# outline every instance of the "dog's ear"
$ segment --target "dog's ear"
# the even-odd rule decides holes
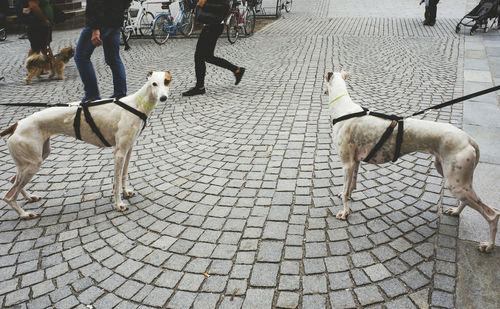
[[[151,77],[153,73],[153,71],[149,71],[147,75],[147,79],[151,78]]]
[[[328,72],[326,78],[325,78],[328,83],[331,79],[333,75],[333,72]]]
[[[341,72],[340,72],[343,79],[346,80],[350,77],[350,73],[347,72],[342,69]]]

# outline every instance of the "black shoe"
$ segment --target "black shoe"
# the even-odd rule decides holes
[[[182,93],[182,96],[192,96],[199,95],[207,93],[206,92],[205,88],[199,89],[201,88],[195,87],[194,87],[189,90],[185,92]]]
[[[427,25],[425,26],[430,25],[430,22],[428,20],[424,20],[423,25]]]
[[[236,85],[238,85],[240,82],[245,72],[245,68],[240,68],[238,73],[234,73],[236,79],[235,84]]]

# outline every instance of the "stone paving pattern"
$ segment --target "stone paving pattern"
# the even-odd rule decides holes
[[[330,17],[328,0],[294,1],[293,11],[253,36],[231,45],[222,37],[215,52],[248,69],[241,84],[235,88],[232,73],[208,66],[207,95],[186,99],[179,94],[194,84],[193,52],[196,40],[175,39],[160,47],[148,40],[132,40],[132,50],[121,53],[126,66],[130,94],[141,86],[148,70],[169,70],[173,77],[171,98],[153,112],[146,130],[137,141],[130,168],[130,181],[136,192],[126,213],[114,211],[112,200],[113,149],[99,149],[65,136],[52,137],[52,154],[27,188],[42,197],[40,201],[22,206],[41,214],[37,219],[21,221],[5,202],[0,205],[0,297],[1,307],[38,308],[86,308],[87,304],[97,308],[359,308],[454,308],[455,298],[458,218],[441,215],[443,207],[456,205],[436,171],[430,155],[418,153],[402,157],[396,164],[362,165],[348,222],[337,220],[334,215],[341,208],[342,168],[333,146],[326,97],[321,94],[322,76],[334,67],[351,71],[350,94],[357,103],[377,111],[406,114],[463,94],[463,36],[452,33],[456,19],[441,18],[438,27],[424,28],[417,17]],[[23,63],[28,43],[11,37],[0,45],[1,57],[0,70],[7,80],[0,84],[3,102],[56,102],[77,101],[82,94],[82,87],[73,61],[68,64],[65,81],[34,81],[32,86],[23,86]],[[7,191],[15,169],[5,143],[1,141],[0,190]],[[462,126],[462,104],[427,114],[424,118]],[[102,93],[107,96],[112,91],[111,75],[99,49],[93,57]],[[4,128],[38,109],[1,106],[0,126]],[[53,50],[75,43],[80,30],[55,32]]]

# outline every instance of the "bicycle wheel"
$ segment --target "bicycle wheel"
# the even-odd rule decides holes
[[[195,18],[193,10],[185,10],[183,14],[181,24],[179,30],[185,37],[189,37],[191,35],[194,28],[195,21],[194,18]]]
[[[230,43],[233,44],[236,42],[239,36],[239,34],[238,17],[233,13],[231,13],[228,18],[227,27],[227,36]]]
[[[142,36],[150,36],[152,33],[152,27],[154,19],[154,15],[150,12],[144,12],[146,13],[142,15],[140,20],[139,23],[140,26],[139,31]]]
[[[252,7],[248,8],[245,14],[244,22],[245,34],[248,36],[252,35],[254,33],[255,25],[256,14],[254,9],[255,8]]]
[[[292,4],[293,0],[285,0],[285,8],[286,12],[290,12],[292,8]]]
[[[153,23],[152,32],[153,39],[157,44],[161,45],[165,43],[168,39],[169,38],[169,34],[167,31],[166,27],[167,27],[173,23],[167,15],[158,15],[155,19]]]
[[[276,16],[279,17],[280,17],[282,13],[281,14],[281,10],[283,9],[283,3],[282,5],[283,0],[277,0],[276,7]]]
[[[0,41],[2,41],[6,40],[7,36],[6,29],[4,28],[2,29],[0,29]]]

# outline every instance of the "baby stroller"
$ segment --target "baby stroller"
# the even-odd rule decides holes
[[[499,0],[481,0],[479,4],[470,12],[464,16],[456,26],[456,33],[459,33],[462,25],[465,27],[471,27],[470,35],[474,35],[478,28],[483,28],[484,32],[488,32],[489,28],[493,26],[495,22],[498,18],[499,12]],[[488,25],[488,19],[493,19],[489,27]]]

